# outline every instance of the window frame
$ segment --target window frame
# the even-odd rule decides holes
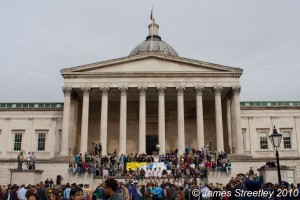
[[[259,150],[262,151],[268,151],[270,147],[269,142],[269,135],[270,129],[268,128],[260,128],[258,129],[257,130],[258,138]],[[266,139],[266,144],[267,148],[263,149],[262,146],[261,142],[262,142],[261,138],[264,138],[260,135],[265,134],[265,136],[264,136]]]
[[[281,127],[280,132],[282,135],[282,143],[281,145],[283,150],[292,150],[293,145],[292,144],[292,137],[293,129],[291,128],[282,128]],[[289,136],[289,146],[291,147],[287,148],[285,146],[285,135],[288,134]]]
[[[36,136],[37,134],[36,141],[36,151],[39,152],[44,152],[46,151],[47,143],[47,135],[49,131],[50,130],[35,130]],[[43,146],[41,145],[40,144],[40,134],[44,134],[44,137]],[[43,150],[39,150],[40,145],[42,147],[43,147]]]
[[[13,142],[12,140],[13,144],[12,147],[14,152],[20,152],[22,151],[23,135],[25,134],[25,130],[12,130],[13,138]],[[22,136],[21,137],[21,138],[19,142],[16,142],[16,136],[17,134]],[[16,150],[16,143],[20,143],[20,149],[18,150]]]

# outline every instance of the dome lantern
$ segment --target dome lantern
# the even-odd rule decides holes
[[[146,40],[141,43],[134,48],[130,53],[129,56],[139,55],[142,54],[154,52],[165,54],[170,56],[174,56],[178,57],[179,56],[177,52],[176,52],[174,48],[164,41],[163,41],[159,35],[159,25],[155,22],[154,17],[152,23],[148,25],[149,33],[149,34],[146,38]]]

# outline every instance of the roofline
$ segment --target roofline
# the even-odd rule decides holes
[[[103,61],[84,65],[74,66],[76,67],[64,68],[60,70],[60,71],[62,75],[70,73],[70,71],[74,71],[79,70],[88,69],[101,66],[107,66],[116,64],[124,62],[128,62],[142,59],[148,57],[153,57],[166,59],[177,62],[183,62],[189,64],[200,65],[208,67],[214,67],[218,69],[227,69],[231,71],[243,73],[243,69],[236,67],[232,67],[224,65],[216,64],[197,60],[176,56],[172,56],[164,54],[153,52],[148,52],[148,53],[131,56],[129,56],[113,59]]]
[[[44,102],[33,103],[35,102],[27,103],[29,102],[25,103],[19,102],[21,103],[6,102],[8,103],[0,103],[0,110],[42,110],[62,110],[63,108],[64,103],[62,102],[48,102],[42,103]],[[253,110],[260,109],[258,110],[275,108],[286,109],[296,108],[299,109],[300,107],[300,101],[241,101],[240,103],[241,109],[246,110],[248,110],[255,109]]]

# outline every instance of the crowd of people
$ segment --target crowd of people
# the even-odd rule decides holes
[[[48,179],[36,185],[14,185],[0,186],[0,200],[98,200],[181,200],[216,199],[220,200],[237,199],[273,199],[277,200],[282,199],[300,199],[299,193],[300,189],[300,185],[290,184],[284,181],[278,184],[268,183],[263,183],[263,179],[262,175],[257,175],[251,167],[246,173],[241,173],[230,179],[231,169],[231,164],[225,152],[221,152],[216,155],[212,155],[206,146],[200,150],[193,148],[186,148],[184,155],[179,155],[177,149],[160,155],[133,154],[127,155],[118,155],[116,150],[110,155],[101,156],[100,145],[93,144],[95,148],[92,154],[78,154],[74,156],[74,161],[69,164],[69,171],[70,175],[74,175],[82,176],[86,173],[103,177],[103,181],[98,187],[93,189],[87,184],[76,184],[56,185],[52,179]],[[224,179],[228,178],[229,182],[223,185],[222,183],[210,184],[203,184],[196,178],[205,178],[208,173],[220,173],[225,174]],[[164,163],[165,168],[157,167],[149,167],[138,169],[129,169],[125,165],[129,162]],[[35,157],[34,152],[29,152],[24,159],[22,151],[18,157],[18,169],[22,169],[22,162],[29,166],[35,167]],[[256,197],[239,193],[238,191],[254,192],[267,191],[267,195]],[[125,181],[120,183],[111,177],[118,175]],[[267,160],[266,167],[274,167],[275,163]],[[290,192],[283,195],[279,192],[285,190]]]
[[[211,154],[206,145],[201,150],[197,150],[194,148],[186,148],[184,155],[179,155],[177,149],[176,149],[165,154],[156,155],[136,154],[123,155],[118,156],[117,149],[110,155],[101,156],[101,152],[95,153],[97,149],[91,154],[85,154],[87,155],[78,154],[74,156],[74,161],[70,162],[68,170],[70,175],[76,175],[81,176],[88,172],[89,175],[102,176],[105,180],[110,176],[114,176],[118,174],[129,178],[134,177],[138,180],[149,179],[164,179],[170,180],[171,177],[178,179],[182,177],[198,177],[203,178],[207,176],[207,174],[219,172],[228,175],[231,173],[231,163],[225,152],[219,152],[216,156]],[[154,162],[157,163],[161,162],[164,163],[164,168],[157,167],[157,168],[151,167],[139,169],[130,169],[126,168],[126,164],[130,162],[146,162],[150,163]],[[100,143],[97,147],[101,145]]]
[[[139,182],[133,179],[121,182],[111,178],[103,181],[98,187],[93,190],[88,184],[74,184],[59,185],[49,184],[49,179],[36,185],[19,185],[21,186],[15,185],[0,186],[0,200],[203,200],[213,199],[221,200],[250,199],[254,200],[258,199],[263,200],[272,199],[276,200],[287,199],[300,199],[299,193],[300,189],[300,185],[290,184],[284,181],[278,184],[268,183],[262,183],[260,179],[255,179],[255,174],[252,173],[252,168],[246,174],[239,174],[235,177],[232,177],[227,184],[218,183],[214,184],[204,184],[197,182],[197,178],[186,178],[181,180],[163,181],[160,183],[154,180],[149,181],[144,185],[139,184]],[[260,191],[267,191],[266,195],[262,193],[259,197],[248,195],[246,193],[253,194]],[[285,190],[290,191],[284,195],[280,194],[280,192]],[[240,191],[245,191],[245,193],[241,193]]]
[[[91,189],[88,184],[84,185],[82,184],[76,185],[74,182],[72,185],[66,184],[68,185],[59,185],[49,184],[49,180],[46,180],[44,184],[43,182],[35,185],[28,185],[26,186],[23,184],[19,186],[18,184],[3,186],[0,185],[0,200],[64,200],[91,200],[92,194]]]

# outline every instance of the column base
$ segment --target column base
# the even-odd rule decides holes
[[[58,155],[63,156],[69,156],[68,152],[60,152],[60,154]]]

